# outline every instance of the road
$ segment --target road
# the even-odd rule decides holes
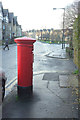
[[[17,76],[17,53],[16,55],[17,51],[16,53],[17,49],[16,45],[10,45],[9,49],[10,47],[10,50],[5,49],[7,50],[2,50],[2,67],[5,72],[5,73],[7,77],[7,84],[10,80],[14,79],[15,76]]]
[[[61,72],[61,71],[65,72],[69,72],[74,71],[74,66],[72,60],[67,59],[63,60],[65,59],[59,59],[51,57],[48,57],[48,54],[51,53],[55,53],[57,55],[63,52],[66,53],[66,50],[64,49],[62,49],[62,45],[60,44],[50,44],[38,42],[36,42],[34,46],[34,62],[33,66],[34,70],[34,74],[39,73],[41,73],[50,72],[48,71],[53,72]],[[68,67],[71,65],[73,67]],[[68,66],[65,65],[68,64]]]
[[[53,72],[68,71],[72,71],[74,66],[73,65],[71,60],[71,62],[68,60],[66,58],[64,62],[63,59],[51,58],[46,56],[47,55],[52,52],[59,52],[57,51],[61,50],[61,45],[53,44],[43,43],[36,41],[38,42],[34,43],[34,56],[33,71],[34,75],[37,74],[44,73],[48,71]],[[8,49],[4,50],[6,51],[2,50],[2,67],[4,70],[6,74],[7,78],[7,83],[11,80],[15,78],[17,75],[17,47],[15,43],[14,45],[10,45],[10,50],[6,50]],[[71,63],[73,67],[71,69],[69,66]],[[68,63],[68,65],[66,68],[65,64]],[[56,59],[56,61],[54,60]]]

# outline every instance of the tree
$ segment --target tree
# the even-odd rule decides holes
[[[64,22],[65,28],[69,29],[67,28],[73,28],[73,25],[75,20],[78,16],[78,1],[80,0],[77,0],[70,5],[65,8],[65,18]]]

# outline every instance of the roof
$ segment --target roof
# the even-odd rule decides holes
[[[8,13],[8,9],[3,9],[3,15],[4,17],[8,15],[9,11]]]
[[[21,25],[19,25],[19,26],[22,30]]]
[[[19,26],[18,21],[16,21],[16,25]]]

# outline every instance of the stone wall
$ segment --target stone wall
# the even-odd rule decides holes
[[[79,1],[78,8],[78,64],[80,70],[80,3]]]
[[[78,8],[78,18],[75,20],[74,25],[73,37],[73,41],[74,53],[74,62],[77,66],[80,71],[80,7],[79,9],[80,5],[80,3],[79,1]]]

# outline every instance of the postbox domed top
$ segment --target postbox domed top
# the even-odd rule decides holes
[[[36,40],[32,38],[24,37],[19,37],[21,38],[16,38],[13,40],[17,43],[30,44],[34,44],[32,43],[36,42]]]

